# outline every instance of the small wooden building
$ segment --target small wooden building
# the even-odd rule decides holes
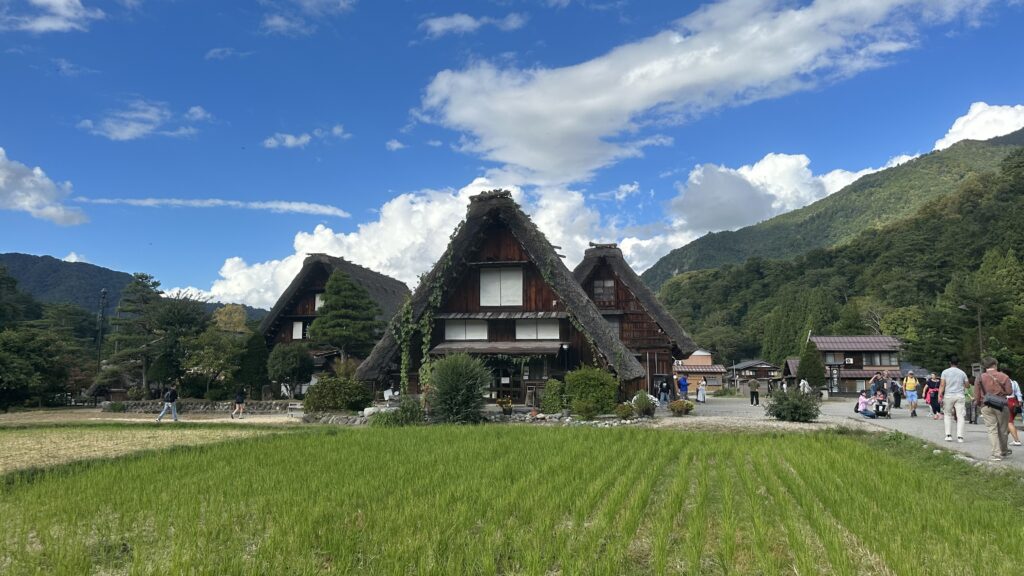
[[[757,379],[763,384],[781,380],[782,376],[782,371],[779,367],[761,359],[754,359],[741,362],[732,366],[728,367],[729,378],[733,386],[740,386],[751,379]]]
[[[821,354],[826,368],[826,378],[831,392],[843,394],[856,394],[863,389],[875,372],[888,372],[897,378],[900,374],[900,357],[901,341],[895,337],[875,335],[863,336],[811,336],[811,340]],[[800,365],[797,361],[795,369]]]
[[[709,351],[698,349],[685,359],[674,361],[673,372],[676,378],[680,375],[686,375],[689,386],[695,390],[702,378],[707,382],[707,392],[713,392],[721,389],[725,382],[726,370],[723,365],[714,363],[713,355]]]
[[[490,397],[511,397],[514,402],[536,403],[545,382],[583,364],[596,364],[612,370],[627,387],[641,386],[646,374],[632,352],[626,348],[534,223],[523,213],[507,191],[497,190],[471,197],[466,218],[453,235],[448,248],[428,274],[423,277],[406,309],[394,318],[388,330],[357,372],[357,378],[386,386],[399,386],[403,353],[408,359],[406,375],[412,392],[419,392],[419,370],[425,354],[435,357],[454,352],[466,352],[486,359],[494,374]]]
[[[277,301],[271,311],[262,321],[259,328],[270,348],[277,344],[307,339],[309,327],[323,302],[323,295],[327,281],[335,270],[340,270],[365,289],[381,309],[380,319],[385,322],[394,316],[410,293],[408,288],[403,282],[348,261],[343,258],[319,254],[310,254],[306,258],[301,269]]]
[[[573,274],[622,342],[645,368],[647,389],[653,394],[660,382],[672,378],[674,360],[687,357],[697,349],[692,339],[680,326],[626,261],[617,244],[591,244]]]

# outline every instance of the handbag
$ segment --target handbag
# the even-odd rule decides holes
[[[997,410],[1002,410],[1006,408],[1008,403],[1007,398],[1001,395],[985,393],[983,399],[983,403],[984,405]],[[982,386],[982,391],[984,392],[984,386]],[[994,377],[990,377],[994,382]]]

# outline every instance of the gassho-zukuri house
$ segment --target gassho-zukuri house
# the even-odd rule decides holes
[[[261,323],[259,329],[270,349],[278,344],[307,340],[309,327],[316,318],[323,301],[323,295],[328,280],[333,272],[340,270],[368,292],[371,299],[379,306],[381,313],[377,318],[385,322],[394,317],[410,294],[408,288],[403,282],[340,258],[317,253],[306,257],[300,270]],[[339,351],[332,347],[321,347],[311,350],[316,368],[321,370]]]
[[[616,326],[606,321],[604,311],[611,318],[620,316],[609,307],[602,312],[562,261],[560,255],[506,191],[494,190],[471,197],[466,218],[456,230],[447,249],[430,272],[423,277],[406,308],[400,312],[356,374],[359,380],[399,388],[403,367],[411,393],[420,392],[419,371],[425,357],[437,357],[461,351],[484,358],[495,375],[489,398],[510,397],[517,403],[532,403],[538,399],[546,381],[584,365],[598,365],[615,373],[622,384],[623,395],[646,386],[647,373],[637,357],[645,348],[630,350],[619,337],[624,322]],[[665,351],[667,366],[670,343],[667,338],[657,342],[657,349]],[[596,259],[587,277],[594,278],[599,270]],[[684,350],[691,346],[687,339],[675,345]]]

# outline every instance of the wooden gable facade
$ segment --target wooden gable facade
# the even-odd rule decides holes
[[[652,389],[662,380],[672,378],[674,361],[688,357],[697,347],[687,333],[683,330],[626,262],[620,249],[614,244],[592,244],[585,253],[584,258],[574,271],[574,276],[626,347],[630,350],[644,367],[648,377],[648,386]]]
[[[616,372],[623,381],[641,380],[644,371],[613,333],[542,234],[505,191],[493,191],[472,197],[467,215],[444,255],[418,287],[412,298],[411,323],[421,325],[424,314],[430,314],[430,341],[423,347],[423,330],[415,330],[408,343],[410,362],[407,378],[412,392],[419,391],[419,371],[424,351],[435,358],[452,352],[464,352],[485,358],[495,377],[489,393],[491,398],[510,397],[516,402],[536,403],[547,379],[560,377],[583,364],[600,364]],[[401,381],[399,333],[402,319],[398,317],[357,373],[358,378],[397,387]]]
[[[278,344],[307,340],[309,327],[316,317],[328,279],[335,270],[341,270],[365,289],[381,309],[380,320],[387,321],[396,313],[410,293],[406,285],[399,281],[350,262],[342,258],[312,253],[304,260],[302,268],[261,323],[260,330],[270,348]]]

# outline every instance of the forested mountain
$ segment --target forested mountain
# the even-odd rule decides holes
[[[960,184],[978,174],[997,170],[1001,161],[1018,146],[1024,145],[1024,129],[1011,134],[986,141],[962,141],[945,150],[930,153],[902,165],[864,176],[836,193],[805,207],[738,230],[709,234],[671,252],[642,274],[644,281],[656,290],[675,273],[713,268],[726,264],[742,262],[751,257],[783,259],[803,254],[814,249],[840,245],[850,242],[865,230],[878,229],[911,215],[933,200],[953,193]]]
[[[1024,252],[1024,150],[1019,149],[1008,156],[997,173],[971,175],[962,182],[956,192],[929,201],[910,218],[863,232],[839,247],[813,250],[794,259],[773,261],[757,258],[711,270],[690,271],[663,284],[659,296],[674,316],[695,335],[695,339],[724,359],[761,356],[776,362],[799,352],[809,329],[820,334],[886,333],[900,337],[907,343],[909,359],[933,368],[941,368],[948,353],[957,353],[966,359],[978,359],[979,343],[1013,370],[1024,370],[1024,269],[1019,258]]]
[[[107,289],[108,315],[116,309],[123,290],[133,279],[131,274],[112,270],[84,262],[68,262],[48,256],[39,256],[16,253],[0,253],[0,266],[6,268],[8,274],[17,281],[18,289],[42,303],[62,303],[71,304],[95,313],[99,310],[100,289]],[[260,320],[267,314],[266,310],[245,306],[248,320]],[[220,303],[207,303],[208,312],[220,307]]]

